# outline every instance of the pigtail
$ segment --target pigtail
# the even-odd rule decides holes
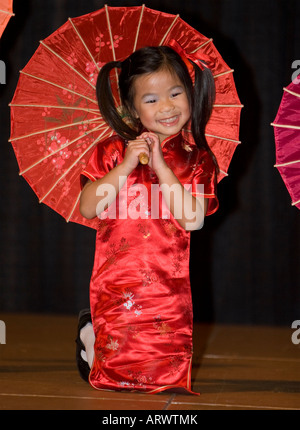
[[[216,166],[217,172],[219,171],[217,160],[210,148],[205,137],[205,132],[206,126],[211,116],[215,99],[215,85],[213,76],[209,68],[204,67],[203,71],[194,63],[195,78],[194,87],[194,94],[192,106],[192,118],[191,124],[192,132],[195,142],[199,142],[201,147],[207,150],[210,154]]]
[[[137,135],[136,131],[127,124],[123,119],[120,112],[117,110],[113,96],[110,79],[110,72],[115,68],[122,68],[122,62],[118,61],[113,61],[104,65],[101,70],[98,76],[96,86],[96,94],[100,111],[104,119],[115,132],[125,139],[135,139]],[[125,115],[123,111],[124,117]]]

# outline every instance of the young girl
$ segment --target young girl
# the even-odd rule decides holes
[[[97,96],[101,113],[117,134],[98,145],[83,173],[84,181],[80,205],[81,214],[87,218],[99,217],[94,265],[90,287],[91,320],[88,311],[80,315],[78,331],[78,344],[82,354],[79,358],[86,367],[85,377],[95,389],[132,390],[155,393],[170,389],[191,391],[192,337],[193,317],[189,273],[189,259],[190,231],[201,228],[204,216],[217,210],[216,183],[216,162],[207,144],[204,132],[211,113],[214,99],[214,85],[210,70],[206,67],[200,67],[167,46],[141,48],[122,62],[110,62],[103,67],[97,80]],[[119,88],[123,110],[121,114],[115,105],[110,83],[114,68],[119,68]],[[193,139],[186,140],[183,135],[188,122],[191,127]],[[140,163],[141,156],[146,156],[148,164]]]

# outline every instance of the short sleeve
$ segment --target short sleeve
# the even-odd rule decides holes
[[[201,151],[199,154],[198,160],[195,171],[192,181],[192,193],[195,197],[202,196],[208,200],[208,207],[206,215],[210,215],[217,211],[219,204],[217,196],[217,177],[216,168],[212,158],[207,151]]]
[[[93,182],[103,177],[111,170],[116,166],[122,157],[124,150],[124,143],[119,137],[115,136],[110,138],[105,141],[98,144],[91,156],[85,168],[81,173],[80,182],[81,180],[81,187],[83,187],[88,179]]]

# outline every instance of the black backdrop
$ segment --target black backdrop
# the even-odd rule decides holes
[[[293,62],[300,59],[300,2],[296,0],[159,0],[149,0],[145,6],[170,13],[177,14],[203,34],[214,39],[214,43],[226,62],[235,70],[234,76],[241,101],[245,106],[242,112],[240,137],[242,141],[235,154],[227,177],[219,185],[220,210],[214,215],[207,218],[203,229],[192,234],[191,259],[191,275],[195,320],[206,320],[227,323],[289,325],[300,317],[299,210],[291,205],[291,200],[278,172],[273,166],[275,162],[275,148],[273,130],[270,124],[274,119],[281,100],[283,87],[289,85],[293,71]],[[0,155],[1,170],[0,215],[0,311],[74,313],[88,304],[88,289],[93,260],[95,231],[79,225],[67,223],[47,206],[39,204],[35,195],[23,178],[18,176],[18,166],[11,146],[8,142],[10,131],[10,114],[8,106],[16,87],[19,74],[38,46],[38,42],[53,32],[68,19],[101,8],[106,3],[110,6],[129,6],[143,4],[135,1],[67,0],[14,0],[15,17],[11,20],[0,42],[0,59],[6,63],[6,83],[0,86],[1,103],[0,134],[1,138]]]

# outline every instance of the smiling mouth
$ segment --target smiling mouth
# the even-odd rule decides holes
[[[167,126],[171,126],[177,124],[177,123],[179,120],[179,115],[175,115],[177,116],[172,116],[172,117],[159,120],[158,122],[162,124]]]

